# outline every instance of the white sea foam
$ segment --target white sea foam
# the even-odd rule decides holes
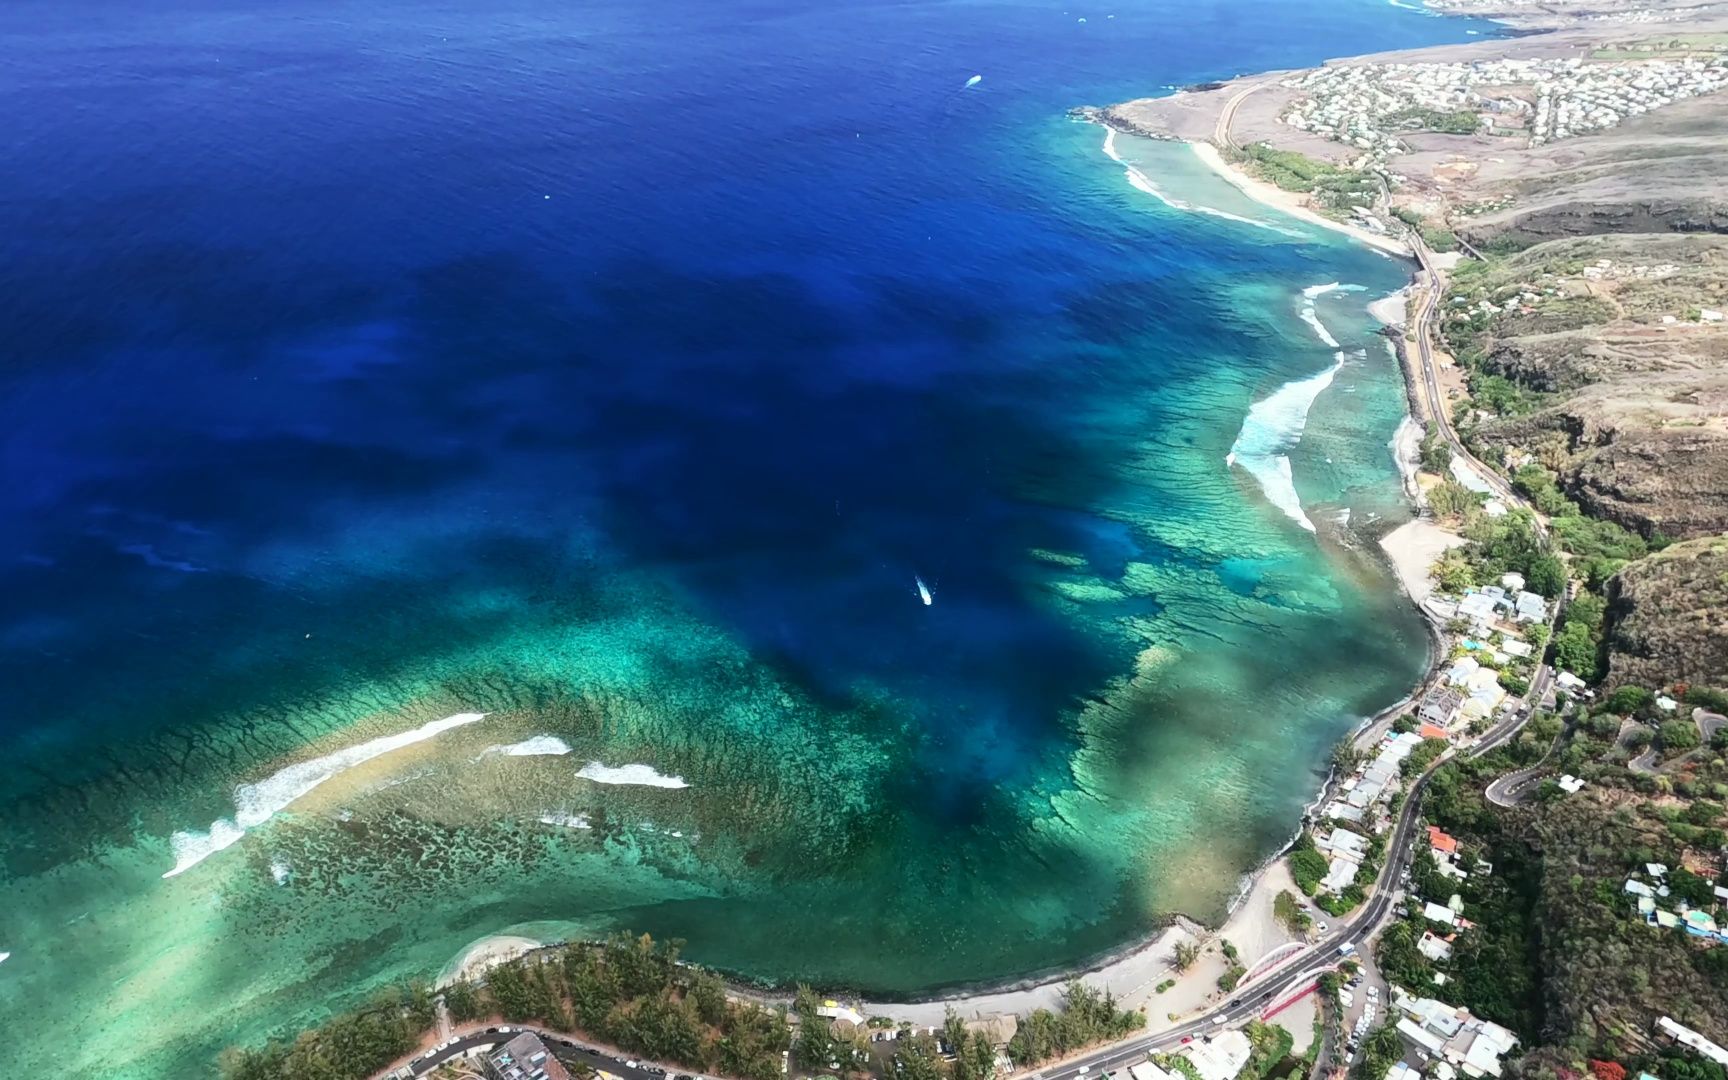
[[[481,753],[480,757],[496,755],[509,756],[561,756],[571,753],[571,748],[560,738],[549,735],[539,735],[516,743],[489,746]]]
[[[0,963],[2,963],[9,959],[12,954],[9,952],[0,952]]]
[[[445,731],[484,719],[484,713],[462,713],[429,722],[413,730],[375,739],[284,768],[260,782],[238,785],[234,792],[235,816],[214,821],[207,831],[188,830],[174,833],[170,840],[176,866],[162,875],[165,879],[177,875],[239,841],[247,831],[269,820],[272,816],[337,774],[390,752],[429,739]]]
[[[540,823],[553,826],[584,830],[593,828],[587,815],[564,813],[554,813],[540,816],[538,819]]]
[[[1240,432],[1226,459],[1227,465],[1239,465],[1255,479],[1271,503],[1306,530],[1314,533],[1315,527],[1304,511],[1294,485],[1289,453],[1300,441],[1310,409],[1317,398],[1331,383],[1344,362],[1344,355],[1340,351],[1331,367],[1310,377],[1287,383],[1266,398],[1251,405]]]
[[[1320,320],[1316,311],[1318,297],[1345,288],[1341,283],[1333,282],[1308,287],[1302,290],[1302,302],[1299,313],[1303,321],[1308,324],[1328,347],[1335,349],[1339,347],[1339,343]]]
[[[689,786],[680,776],[664,776],[652,767],[644,764],[629,764],[619,767],[609,767],[597,761],[591,761],[575,774],[580,778],[603,784],[647,786],[663,788],[684,788]]]
[[[1112,160],[1124,168],[1126,177],[1131,186],[1174,209],[1213,216],[1298,237],[1304,235],[1260,219],[1247,217],[1211,207],[1191,203],[1171,197],[1162,192],[1142,170],[1124,160],[1115,148],[1116,131],[1106,125],[1106,134],[1102,151]]]

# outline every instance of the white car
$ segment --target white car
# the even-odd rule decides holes
[[[1370,1000],[1377,999],[1379,992],[1377,987],[1373,986],[1368,986],[1365,991],[1366,995]]]

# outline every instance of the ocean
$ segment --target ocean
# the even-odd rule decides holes
[[[908,997],[1055,972],[1143,940],[1173,913],[1219,918],[1240,878],[1288,838],[1337,738],[1407,690],[1425,664],[1426,638],[1371,544],[1404,511],[1388,442],[1404,415],[1399,375],[1364,306],[1405,283],[1402,263],[1248,202],[1177,145],[1107,135],[1066,110],[1335,55],[1451,41],[1483,26],[1372,0],[753,2],[177,0],[155,5],[17,0],[0,11],[0,113],[12,164],[0,184],[0,686],[1,1072],[91,1069],[113,1077],[207,1077],[222,1046],[289,1033],[397,978],[435,973],[476,940],[505,931],[552,939],[628,928],[686,940],[686,955],[744,979]]]

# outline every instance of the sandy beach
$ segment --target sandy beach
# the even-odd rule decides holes
[[[1164,1030],[1223,997],[1216,984],[1226,965],[1218,941],[1229,940],[1249,968],[1295,939],[1273,915],[1273,901],[1280,891],[1298,892],[1282,857],[1264,867],[1222,927],[1213,933],[1182,919],[1145,946],[1088,972],[1063,975],[1032,987],[912,1003],[863,1003],[861,1011],[921,1025],[940,1025],[949,1006],[969,1020],[1001,1013],[1025,1014],[1039,1008],[1059,1008],[1061,989],[1073,978],[1081,978],[1090,986],[1111,991],[1125,1007],[1146,1009],[1148,1032]],[[1178,975],[1173,966],[1174,949],[1179,942],[1199,942],[1204,949],[1199,960],[1186,972]],[[1176,980],[1164,993],[1157,992],[1159,983]],[[1281,966],[1286,957],[1280,957],[1273,966]]]
[[[1403,588],[1420,607],[1434,589],[1428,570],[1444,551],[1467,543],[1463,538],[1427,520],[1416,519],[1398,527],[1381,538],[1380,544],[1391,560]]]
[[[473,944],[439,974],[436,984],[440,988],[456,981],[476,978],[491,968],[541,947],[544,943],[534,939],[515,935],[502,934],[486,937]]]
[[[1413,250],[1404,242],[1326,217],[1310,208],[1301,194],[1285,191],[1273,185],[1249,176],[1227,163],[1216,147],[1204,142],[1190,142],[1189,146],[1200,159],[1226,180],[1254,200],[1311,224],[1347,235],[1363,243],[1389,253],[1410,258],[1414,257]]]

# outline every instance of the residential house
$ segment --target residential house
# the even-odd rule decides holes
[[[1424,918],[1430,922],[1449,927],[1455,926],[1457,922],[1457,913],[1447,906],[1430,902],[1426,902],[1423,910]]]
[[[1457,721],[1459,709],[1464,700],[1464,695],[1461,691],[1450,686],[1437,685],[1429,690],[1422,700],[1418,708],[1418,718],[1426,724],[1431,724],[1447,730]]]
[[[1190,1043],[1185,1051],[1202,1080],[1234,1080],[1251,1057],[1252,1047],[1247,1035],[1239,1030],[1230,1030],[1213,1035],[1210,1042]]]
[[[1360,863],[1349,858],[1339,857],[1332,860],[1327,874],[1320,883],[1320,888],[1335,893],[1341,892],[1354,882],[1360,867]]]
[[[1547,601],[1538,594],[1527,592],[1518,592],[1514,604],[1514,615],[1517,622],[1529,624],[1545,622],[1547,617]]]
[[[1344,857],[1360,859],[1365,855],[1370,842],[1360,834],[1341,828],[1335,828],[1330,834],[1316,837],[1315,845],[1321,851]]]
[[[1418,950],[1431,961],[1438,962],[1444,961],[1451,955],[1452,947],[1449,940],[1438,936],[1429,931],[1425,931],[1418,943]]]
[[[561,1062],[553,1056],[538,1036],[529,1032],[521,1032],[501,1046],[495,1047],[484,1055],[486,1071],[493,1080],[570,1080],[570,1074]]]
[[[1146,1061],[1131,1066],[1128,1070],[1131,1080],[1184,1080],[1180,1073],[1166,1070],[1151,1061]]]
[[[1728,1051],[1697,1032],[1680,1024],[1669,1017],[1665,1016],[1658,1020],[1656,1026],[1661,1033],[1676,1042],[1687,1046],[1708,1059],[1724,1066],[1728,1066]]]

